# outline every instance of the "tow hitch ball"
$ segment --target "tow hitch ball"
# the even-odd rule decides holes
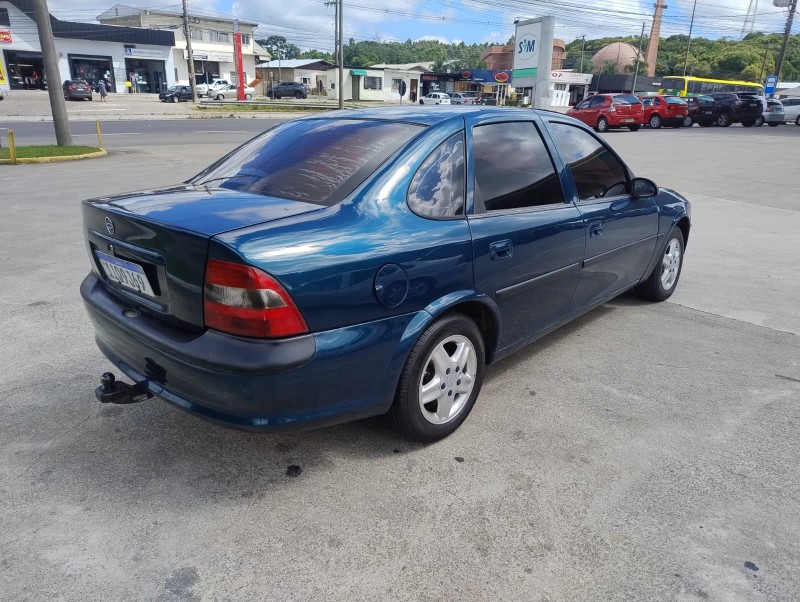
[[[127,404],[138,403],[154,396],[138,384],[131,385],[118,381],[113,373],[106,372],[101,375],[101,385],[95,389],[96,398],[102,403]]]

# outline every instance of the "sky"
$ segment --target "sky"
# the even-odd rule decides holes
[[[556,36],[569,42],[585,34],[588,39],[612,36],[634,36],[640,34],[643,22],[647,33],[652,22],[653,0],[454,0],[344,0],[345,39],[388,41],[437,39],[443,42],[504,43],[514,32],[514,20],[551,15],[556,16]],[[329,52],[333,49],[334,27],[334,9],[322,0],[190,0],[190,11],[211,16],[237,17],[260,24],[257,36],[281,35],[304,50],[313,49]],[[751,0],[697,0],[692,36],[740,39]],[[48,0],[51,13],[60,19],[90,21],[114,4],[95,4],[99,0]],[[662,35],[688,34],[695,0],[663,0],[667,4],[662,25]],[[774,7],[771,0],[758,0],[755,21],[755,30],[770,33],[783,32],[788,10]],[[123,0],[120,4],[166,10],[180,10],[180,4],[165,4],[163,0]],[[800,31],[800,19],[796,19],[793,33]]]

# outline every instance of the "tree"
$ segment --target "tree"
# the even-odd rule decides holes
[[[256,41],[259,45],[268,50],[273,60],[276,60],[289,57],[286,56],[287,46],[287,42],[286,38],[282,36],[273,35],[263,39],[257,39]],[[293,46],[299,50],[296,46],[292,45]]]

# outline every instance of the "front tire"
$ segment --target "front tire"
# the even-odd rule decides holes
[[[632,132],[640,131],[639,130],[641,126],[642,125],[631,125],[633,126],[629,126],[629,130]]]
[[[719,116],[717,121],[717,125],[721,127],[729,127],[732,123],[731,117],[729,112],[725,111],[719,114]]]
[[[252,94],[248,93],[244,95],[246,100],[251,100],[252,98]]]
[[[765,122],[763,116],[756,118],[756,120],[751,124],[756,127],[760,127],[764,125]],[[742,125],[745,125],[744,121]]]
[[[637,294],[646,299],[659,302],[668,299],[673,293],[677,285],[681,271],[683,259],[683,253],[685,246],[684,238],[681,229],[676,227],[668,239],[661,260],[656,266],[646,281],[636,287]]]
[[[179,102],[179,98],[177,96],[173,96],[171,99],[171,100],[173,103],[177,103]]]
[[[601,133],[609,131],[609,127],[607,119],[603,117],[600,117],[597,122],[594,130]]]
[[[484,376],[484,344],[481,332],[473,321],[461,313],[451,313],[440,318],[425,330],[412,348],[400,377],[393,404],[388,413],[389,420],[400,431],[409,438],[424,442],[432,442],[448,436],[460,426],[471,411],[479,394]]]
[[[303,95],[299,92],[296,92],[294,95],[295,98],[297,99],[301,99]]]
[[[782,122],[770,122],[767,124],[771,127],[776,127],[782,124],[780,123]]]
[[[687,117],[684,119],[683,126],[686,127],[692,127],[693,123],[693,121],[691,117]]]
[[[662,121],[659,115],[655,114],[653,114],[649,120],[649,124],[652,129],[658,129],[662,127]]]

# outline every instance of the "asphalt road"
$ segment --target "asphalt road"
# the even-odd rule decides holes
[[[207,142],[222,142],[230,140],[242,142],[286,120],[288,118],[248,119],[183,119],[170,120],[100,121],[104,145],[107,149],[158,146]],[[52,122],[36,122],[4,123],[0,118],[0,137],[5,138],[7,129],[13,129],[17,145],[38,145],[55,144],[55,134]],[[70,129],[75,143],[96,146],[98,141],[95,122],[70,122]]]
[[[376,419],[313,432],[276,436],[232,432],[199,420],[155,400],[129,407],[100,406],[92,396],[99,374],[111,367],[94,346],[92,330],[78,297],[78,285],[89,268],[80,225],[79,201],[86,196],[165,185],[187,178],[253,133],[219,138],[160,131],[97,161],[0,167],[0,326],[3,353],[0,372],[0,599],[121,600],[721,600],[795,600],[800,589],[800,365],[800,266],[800,204],[795,174],[799,128],[616,132],[606,136],[639,174],[682,192],[692,199],[694,225],[678,290],[668,302],[650,305],[626,294],[487,370],[486,383],[473,413],[455,435],[429,447],[407,443]],[[170,136],[173,145],[150,142]]]

